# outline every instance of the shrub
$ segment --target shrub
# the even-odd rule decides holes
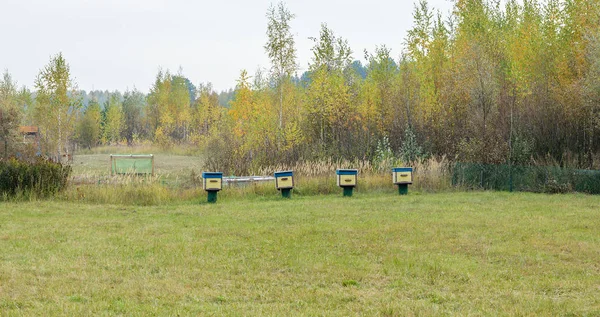
[[[407,126],[404,133],[404,139],[400,151],[402,160],[411,164],[413,164],[416,162],[424,160],[427,156],[425,152],[422,148],[418,143],[417,138],[412,127]]]
[[[0,195],[5,198],[8,197],[14,197],[18,195],[45,197],[52,195],[62,190],[66,187],[71,170],[70,166],[52,162],[48,160],[38,160],[34,162],[30,162],[14,159],[0,161]]]

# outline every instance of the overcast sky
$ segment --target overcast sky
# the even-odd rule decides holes
[[[184,75],[195,84],[211,82],[216,90],[232,88],[242,69],[247,69],[251,75],[260,67],[269,68],[269,62],[263,47],[266,41],[266,12],[273,0],[228,0],[216,1],[152,0],[0,0],[0,27],[2,31],[0,42],[0,70],[7,69],[20,86],[25,85],[32,89],[34,80],[40,69],[49,62],[50,56],[62,51],[71,68],[71,73],[81,90],[125,90],[135,87],[147,93],[160,66],[175,73],[181,66]],[[394,56],[399,57],[405,36],[412,23],[413,0],[287,0],[286,5],[296,16],[292,24],[292,30],[295,36],[300,74],[307,69],[312,43],[308,38],[318,36],[321,22],[325,22],[336,34],[348,40],[356,59],[363,60],[363,50],[373,51],[376,46],[384,44],[391,48]],[[452,2],[448,0],[429,0],[430,5],[446,15],[452,10]]]

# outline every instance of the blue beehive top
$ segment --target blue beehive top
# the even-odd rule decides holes
[[[279,172],[275,172],[274,175],[275,178],[280,177],[292,177],[293,175],[293,171],[283,171]]]
[[[337,170],[336,171],[336,175],[356,175],[358,174],[358,170],[354,169],[339,169]]]
[[[393,172],[412,172],[413,170],[413,168],[411,167],[402,167],[400,168],[393,168]]]
[[[223,173],[219,172],[203,172],[202,174],[202,178],[222,178]]]

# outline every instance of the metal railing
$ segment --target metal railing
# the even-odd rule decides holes
[[[235,185],[240,186],[254,183],[263,182],[275,181],[275,178],[272,176],[231,176],[227,177],[223,177],[223,183],[229,186],[233,186]]]

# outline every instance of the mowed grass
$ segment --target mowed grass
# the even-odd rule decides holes
[[[357,194],[350,199],[337,196],[295,197],[288,201],[274,198],[221,199],[217,205],[187,203],[148,207],[131,207],[53,202],[7,203],[0,209],[0,315],[267,315],[352,316],[469,315],[600,315],[600,197],[581,195],[551,195],[478,192],[474,193],[412,194],[406,197],[386,194]]]

